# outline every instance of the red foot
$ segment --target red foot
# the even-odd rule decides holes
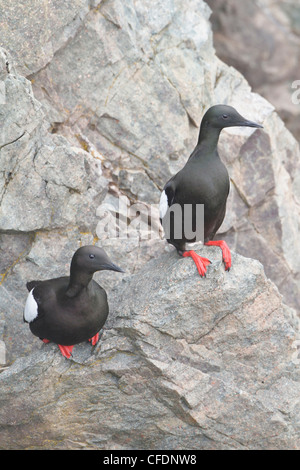
[[[99,340],[99,333],[98,333],[95,335],[90,339],[89,340],[92,344],[93,346],[96,345]]]
[[[205,244],[205,245],[210,246],[217,246],[221,248],[223,257],[223,261],[225,265],[225,270],[228,272],[231,266],[231,253],[229,248],[226,242],[222,240],[217,240],[219,241],[210,241],[206,243]]]
[[[207,266],[212,263],[206,258],[202,257],[192,250],[188,251],[183,252],[183,257],[191,257],[194,261],[201,277],[206,276]]]
[[[45,344],[50,343],[50,340],[46,339],[42,339],[42,340]]]
[[[69,346],[58,345],[61,352],[64,357],[69,358],[70,358],[72,354],[72,350],[74,346],[73,345]]]

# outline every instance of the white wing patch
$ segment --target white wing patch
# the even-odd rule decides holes
[[[32,289],[29,294],[26,301],[24,311],[24,317],[25,321],[30,323],[31,322],[38,316],[38,307],[37,303],[34,298],[33,293],[33,289]]]
[[[159,208],[160,218],[163,219],[167,212],[168,208],[168,199],[165,191],[163,191],[161,195]]]

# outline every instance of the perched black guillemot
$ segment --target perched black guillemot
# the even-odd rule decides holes
[[[70,358],[74,345],[88,340],[94,345],[98,342],[99,333],[107,318],[109,311],[106,292],[97,282],[92,279],[94,273],[103,270],[124,271],[113,263],[102,248],[95,246],[83,246],[76,251],[72,258],[70,269],[70,276],[61,277],[43,281],[31,281],[26,284],[29,294],[25,305],[23,318],[29,325],[31,332],[46,343],[52,341],[58,345],[63,356]]]
[[[184,257],[192,257],[201,276],[205,275],[210,261],[200,256],[192,250],[186,251],[185,244],[199,241],[197,237],[187,238],[185,234],[184,219],[185,207],[190,206],[192,230],[196,234],[196,205],[204,205],[204,216],[203,239],[204,244],[219,246],[222,250],[225,269],[229,270],[231,266],[231,254],[227,243],[222,240],[212,241],[224,219],[226,210],[226,203],[229,192],[230,185],[228,173],[218,154],[217,146],[221,130],[227,127],[241,126],[259,128],[264,127],[242,117],[233,107],[225,105],[215,105],[208,109],[202,120],[197,144],[184,167],[166,183],[161,194],[160,205],[160,218],[162,225],[168,219],[169,229],[166,240],[175,247],[180,255]],[[180,236],[174,231],[175,223],[181,226]],[[180,209],[179,213],[174,211],[175,204],[179,205]]]

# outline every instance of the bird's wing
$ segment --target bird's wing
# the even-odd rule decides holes
[[[38,318],[40,319],[44,314],[44,305],[51,305],[51,302],[56,299],[55,291],[51,287],[51,281],[31,281],[26,284],[29,293],[25,305],[24,309],[23,318],[24,321],[29,323]]]
[[[33,280],[35,281],[31,281],[27,282],[26,286],[28,291],[30,292],[31,290],[42,282],[44,281],[37,280]]]
[[[37,280],[33,280],[26,283],[27,290],[29,291],[25,305],[23,313],[23,321],[29,323],[36,319],[38,315],[38,301],[35,297],[33,293],[33,290],[44,281]]]
[[[174,185],[173,180],[170,180],[165,186],[161,194],[159,209],[160,215],[160,219],[162,220],[166,214],[169,207],[174,203],[175,197],[175,189]]]
[[[28,294],[23,313],[23,321],[29,323],[30,323],[36,319],[38,315],[38,304],[34,296],[33,291],[34,291],[34,287],[33,287]]]

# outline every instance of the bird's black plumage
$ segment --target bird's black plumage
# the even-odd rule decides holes
[[[242,117],[233,107],[225,105],[217,105],[210,108],[205,114],[202,120],[197,144],[184,167],[165,184],[162,194],[160,205],[160,215],[163,226],[168,227],[167,234],[167,240],[170,244],[174,245],[179,253],[187,255],[185,248],[186,243],[198,241],[197,235],[190,237],[186,236],[187,228],[184,223],[188,205],[192,208],[191,231],[196,233],[196,205],[204,205],[203,243],[212,244],[213,239],[224,219],[226,211],[226,204],[230,186],[228,171],[219,156],[217,146],[221,130],[226,127],[240,126],[257,127],[261,126]],[[181,208],[180,214],[172,211],[176,204]],[[175,224],[181,227],[180,237],[175,231]],[[205,273],[206,267],[203,273],[199,271],[201,275]]]
[[[78,249],[73,256],[70,269],[70,276],[61,277],[43,281],[31,281],[26,284],[29,292],[24,311],[24,321],[28,322],[32,333],[46,342],[51,341],[59,345],[62,353],[65,346],[69,347],[84,341],[90,340],[96,336],[103,326],[107,318],[109,311],[106,292],[99,284],[92,279],[94,272],[102,270],[111,270],[123,272],[119,267],[112,263],[102,248],[94,246],[85,246]]]

